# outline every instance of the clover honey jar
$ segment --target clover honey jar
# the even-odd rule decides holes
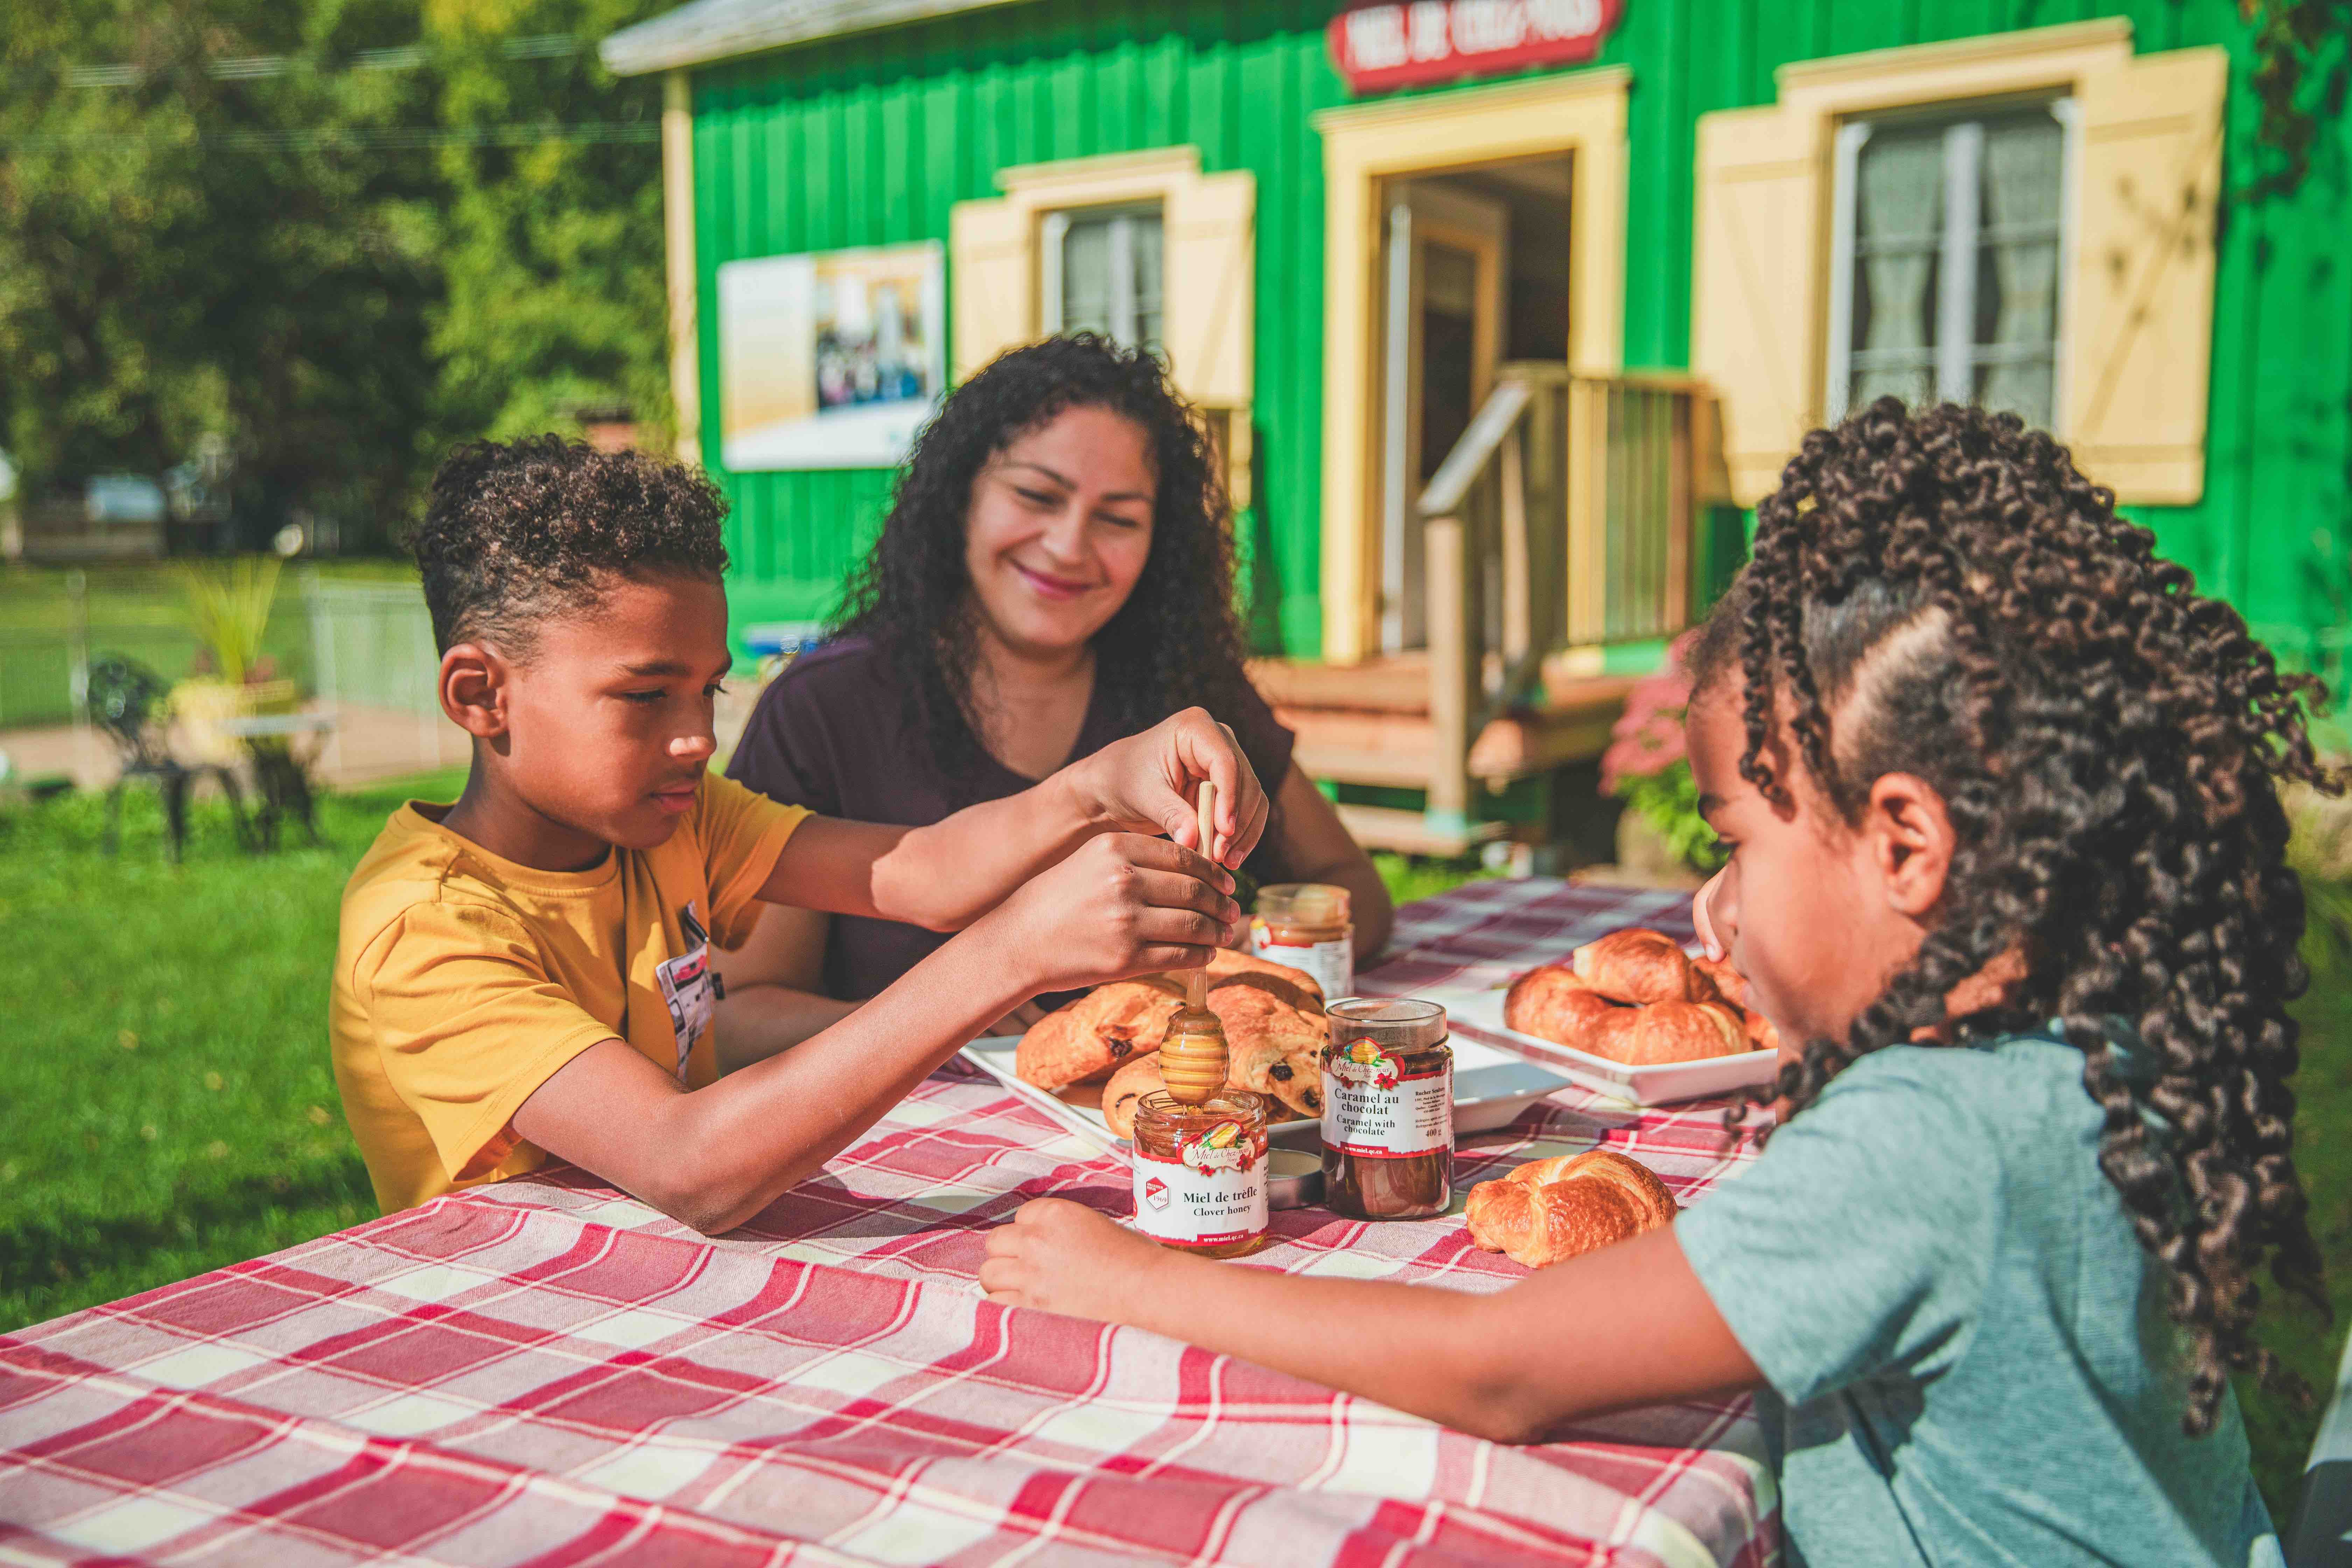
[[[1200,1104],[1186,1104],[1163,1090],[1145,1095],[1139,1103],[1132,1131],[1132,1169],[1137,1229],[1158,1243],[1213,1258],[1234,1258],[1257,1249],[1268,1224],[1269,1170],[1265,1099],[1251,1092],[1233,1090],[1213,1095]]]
[[[1335,1002],[1328,1009],[1329,1034],[1322,1057],[1324,1205],[1343,1215],[1362,1219],[1409,1219],[1437,1215],[1450,1207],[1453,1149],[1453,1056],[1445,1011],[1437,1004],[1412,999],[1364,997]]]
[[[1353,994],[1354,936],[1348,889],[1328,884],[1273,884],[1259,890],[1250,928],[1250,951],[1254,956],[1299,969],[1315,977],[1328,1003]]]

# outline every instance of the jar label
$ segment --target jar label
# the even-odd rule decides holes
[[[1254,918],[1250,929],[1250,950],[1253,956],[1303,971],[1312,976],[1322,990],[1326,1003],[1353,994],[1353,938],[1347,936],[1309,944],[1277,943],[1263,919]]]
[[[1207,1247],[1247,1239],[1264,1233],[1268,1222],[1266,1142],[1263,1131],[1252,1136],[1239,1122],[1228,1121],[1180,1140],[1178,1159],[1161,1159],[1136,1146],[1131,1163],[1138,1230],[1162,1244]]]
[[[1400,1158],[1451,1150],[1454,1145],[1452,1066],[1450,1052],[1437,1067],[1406,1076],[1396,1061],[1367,1038],[1345,1046],[1334,1044],[1324,1052],[1322,1141],[1327,1148],[1367,1158]]]

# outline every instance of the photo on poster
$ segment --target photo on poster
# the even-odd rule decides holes
[[[721,463],[732,471],[894,466],[905,457],[915,433],[936,407],[945,382],[943,253],[939,243],[762,258],[723,263],[717,273],[721,390]]]

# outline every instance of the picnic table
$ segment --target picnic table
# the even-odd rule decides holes
[[[1126,1169],[962,1064],[951,1063],[814,1179],[730,1235],[712,1240],[565,1166],[464,1192],[273,1255],[0,1337],[0,1556],[13,1563],[1555,1563],[1759,1568],[1779,1558],[1774,1493],[1747,1401],[1681,1403],[1596,1420],[1545,1447],[1501,1447],[1153,1334],[986,1303],[974,1284],[986,1233],[1030,1196],[1057,1193],[1126,1215]],[[1477,883],[1401,910],[1391,959],[1359,977],[1365,992],[1444,996],[1497,984],[1538,960],[1628,922],[1687,933],[1687,897],[1530,880]],[[1725,1142],[1718,1100],[1645,1110],[1570,1088],[1461,1150],[1455,1194],[1527,1159],[1604,1143],[1646,1162],[1689,1204],[1752,1152]],[[1276,1212],[1276,1243],[1245,1266],[1493,1290],[1523,1270],[1469,1246],[1458,1219],[1365,1225],[1314,1209]]]

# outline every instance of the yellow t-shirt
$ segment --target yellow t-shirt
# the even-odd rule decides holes
[[[757,896],[806,809],[779,805],[720,775],[706,774],[695,803],[668,841],[646,852],[614,848],[597,868],[572,873],[531,869],[490,854],[439,823],[447,807],[409,803],[397,810],[346,884],[330,1017],[334,1069],[343,1105],[384,1213],[414,1205],[451,1189],[532,1171],[547,1157],[511,1131],[512,1114],[559,1067],[600,1040],[620,1037],[691,1089],[716,1079],[707,944],[738,945],[758,914]]]

